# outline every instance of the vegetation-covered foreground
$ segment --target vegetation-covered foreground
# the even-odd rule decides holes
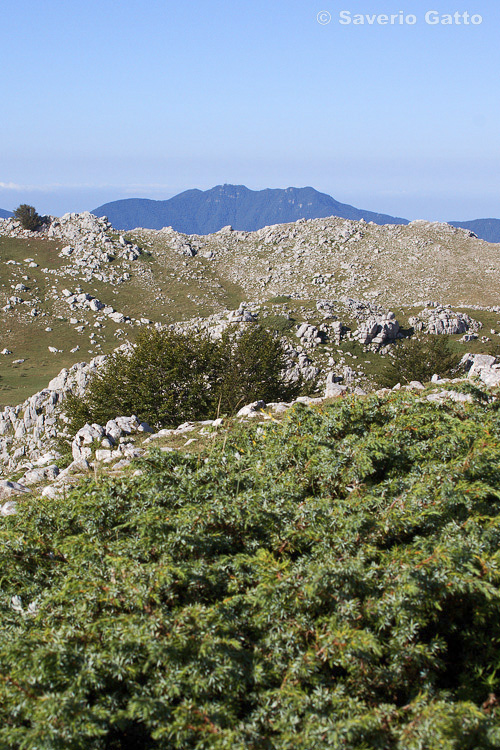
[[[84,485],[64,499],[30,501],[0,526],[2,623],[0,633],[0,747],[11,750],[192,749],[314,750],[323,748],[431,750],[500,748],[500,514],[500,416],[497,404],[438,404],[404,393],[387,397],[350,398],[323,409],[298,407],[282,421],[242,428],[222,437],[205,456],[155,452],[143,465],[141,476]]]

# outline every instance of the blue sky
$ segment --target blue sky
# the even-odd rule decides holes
[[[286,0],[250,0],[175,2],[167,0],[64,0],[3,0],[0,33],[1,88],[0,147],[0,208],[12,209],[21,202],[32,202],[41,212],[60,213],[91,208],[119,197],[165,198],[190,187],[205,189],[222,182],[244,184],[253,189],[310,185],[348,204],[410,218],[465,219],[500,215],[500,6],[491,0],[404,1],[404,13],[418,17],[415,25],[340,25],[339,14],[397,14],[402,5],[390,0]],[[430,9],[442,14],[469,12],[483,17],[480,25],[428,25],[424,15]],[[316,20],[321,10],[331,13],[331,22],[323,25]]]

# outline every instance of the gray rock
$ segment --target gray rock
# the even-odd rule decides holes
[[[259,400],[247,405],[243,407],[237,412],[236,417],[253,417],[258,416],[261,411],[266,408],[266,402]]]
[[[26,427],[23,421],[17,421],[14,436],[15,440],[19,440],[25,436],[26,434]]]
[[[380,346],[393,342],[398,338],[400,331],[400,327],[398,322],[395,317],[394,313],[389,312],[382,316],[370,317],[361,323],[353,336],[357,341],[363,345],[373,345]]]
[[[121,459],[121,460],[115,463],[113,468],[116,470],[117,469],[122,469],[128,467],[131,463],[131,459]]]
[[[355,374],[352,368],[348,366],[344,366],[343,369],[343,380],[344,384],[348,385],[352,385],[355,379]]]
[[[131,434],[135,433],[139,431],[142,423],[138,420],[137,416],[134,415],[130,417],[118,417],[114,420],[120,429],[126,434]]]
[[[53,481],[59,474],[61,470],[55,465],[45,467],[32,469],[26,472],[22,478],[23,484],[28,485],[37,484],[43,481]]]
[[[49,498],[54,499],[61,495],[64,491],[63,486],[59,486],[49,485],[42,490],[41,495]]]
[[[285,402],[270,402],[266,404],[266,409],[278,415],[284,413],[291,408],[292,404]]]
[[[0,500],[2,500],[18,494],[29,493],[30,491],[27,487],[17,482],[5,480],[0,480]]]
[[[472,361],[468,374],[469,378],[481,376],[482,369],[490,369],[496,361],[496,357],[484,354],[466,354],[459,364],[465,366]]]
[[[335,398],[340,397],[345,395],[349,388],[345,385],[341,385],[337,383],[329,383],[326,387],[324,397],[327,398]]]
[[[113,458],[113,451],[108,449],[98,449],[95,453],[95,457],[96,461],[103,462],[110,462]]]
[[[12,425],[11,421],[6,419],[2,417],[0,417],[0,436],[6,435],[7,434],[11,431]]]
[[[343,375],[338,375],[334,372],[332,371],[327,374],[326,379],[326,385],[328,386],[332,384],[336,384],[341,383],[343,379]]]
[[[104,428],[96,424],[91,425],[87,424],[77,432],[72,442],[72,454],[75,461],[87,460],[92,454],[91,444],[96,440],[100,440],[106,435]]]
[[[111,312],[108,317],[112,319],[115,322],[119,324],[125,322],[125,317],[122,313],[116,312]]]
[[[441,402],[447,400],[451,400],[455,402],[462,403],[470,403],[474,400],[471,395],[457,392],[455,391],[443,390],[436,393],[432,393],[427,395],[427,400],[433,402]]]
[[[118,442],[123,433],[122,429],[118,424],[116,420],[109,420],[105,426],[105,432],[108,438],[114,443]]]
[[[321,397],[299,396],[293,403],[293,404],[298,403],[309,405],[319,404],[323,402],[323,398]]]
[[[481,323],[473,319],[465,313],[453,311],[450,307],[437,306],[427,307],[418,315],[409,319],[409,324],[417,331],[424,331],[430,334],[441,334],[452,335],[469,332],[469,330],[476,331],[481,327]]]
[[[489,387],[495,387],[500,386],[500,369],[496,369],[492,367],[483,367],[480,372],[480,380],[484,383]]]
[[[58,456],[53,452],[49,452],[39,457],[36,461],[36,465],[39,467],[47,466],[49,464],[53,463]]]
[[[122,444],[116,452],[126,457],[131,459],[140,457],[145,454],[145,450],[141,448],[138,448],[131,444]]]
[[[174,434],[181,434],[192,431],[196,428],[196,424],[192,422],[185,422],[180,425],[174,430]],[[159,434],[164,434],[164,432],[162,429]]]
[[[326,338],[326,334],[315,326],[306,323],[302,323],[297,330],[296,335],[304,346],[315,346],[322,343]]]

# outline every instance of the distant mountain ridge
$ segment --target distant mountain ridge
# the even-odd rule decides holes
[[[0,209],[0,218],[5,219],[3,218],[8,218],[12,216],[12,212],[2,209]]]
[[[140,227],[155,229],[171,226],[178,232],[204,235],[216,232],[229,224],[236,230],[255,231],[269,225],[294,222],[300,219],[310,219],[336,216],[347,219],[371,221],[377,224],[409,224],[407,219],[360,209],[337,201],[329,195],[318,191],[311,187],[298,188],[251,190],[242,185],[224,184],[205,191],[197,189],[187,190],[167,200],[157,200],[138,198],[123,199],[106,203],[92,210],[93,215],[107,216],[114,228],[128,230]],[[469,221],[450,221],[451,226],[472,230],[479,238],[492,243],[500,243],[500,219],[477,219]]]
[[[106,216],[115,228],[125,230],[141,227],[155,229],[171,226],[177,231],[188,234],[209,234],[219,231],[223,226],[231,225],[235,230],[254,231],[269,225],[294,222],[302,218],[309,219],[337,216],[348,219],[371,221],[377,224],[409,224],[406,219],[359,209],[347,204],[340,203],[328,195],[317,191],[313,187],[277,189],[251,190],[241,185],[220,185],[205,191],[195,189],[189,190],[163,201],[135,198],[119,200],[101,205],[91,212],[98,216]]]
[[[450,221],[449,224],[456,227],[467,229],[475,233],[479,238],[491,243],[500,243],[500,219],[488,218],[486,219],[479,219],[462,222],[456,221]]]

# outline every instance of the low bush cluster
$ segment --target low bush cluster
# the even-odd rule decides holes
[[[155,452],[142,462],[142,475],[125,480],[89,482],[66,497],[25,502],[17,515],[3,519],[0,529],[0,748],[5,750],[444,750],[489,750],[500,747],[500,416],[497,404],[434,404],[404,392],[387,397],[348,398],[319,410],[297,406],[281,423],[269,422],[228,433],[204,456]]]
[[[392,387],[398,383],[408,383],[413,380],[424,383],[430,381],[434,374],[444,377],[451,375],[458,366],[461,356],[452,348],[449,335],[417,335],[398,342],[393,349],[391,356],[387,361],[385,369],[380,379],[380,384],[386,387]]]
[[[26,204],[22,204],[16,208],[13,213],[13,218],[19,221],[24,229],[35,231],[39,229],[42,222],[42,219],[33,206]]]
[[[236,339],[229,330],[218,342],[201,335],[176,333],[169,330],[146,329],[139,334],[136,347],[130,355],[120,351],[112,353],[103,369],[94,375],[82,397],[70,395],[66,402],[66,411],[71,421],[71,429],[74,433],[87,422],[103,424],[117,416],[135,414],[141,419],[157,427],[175,426],[186,420],[198,420],[213,418],[219,414],[232,414],[244,404],[260,399],[267,402],[291,399],[301,391],[301,381],[288,382],[284,374],[286,363],[283,349],[279,340],[259,325],[252,324]]]

